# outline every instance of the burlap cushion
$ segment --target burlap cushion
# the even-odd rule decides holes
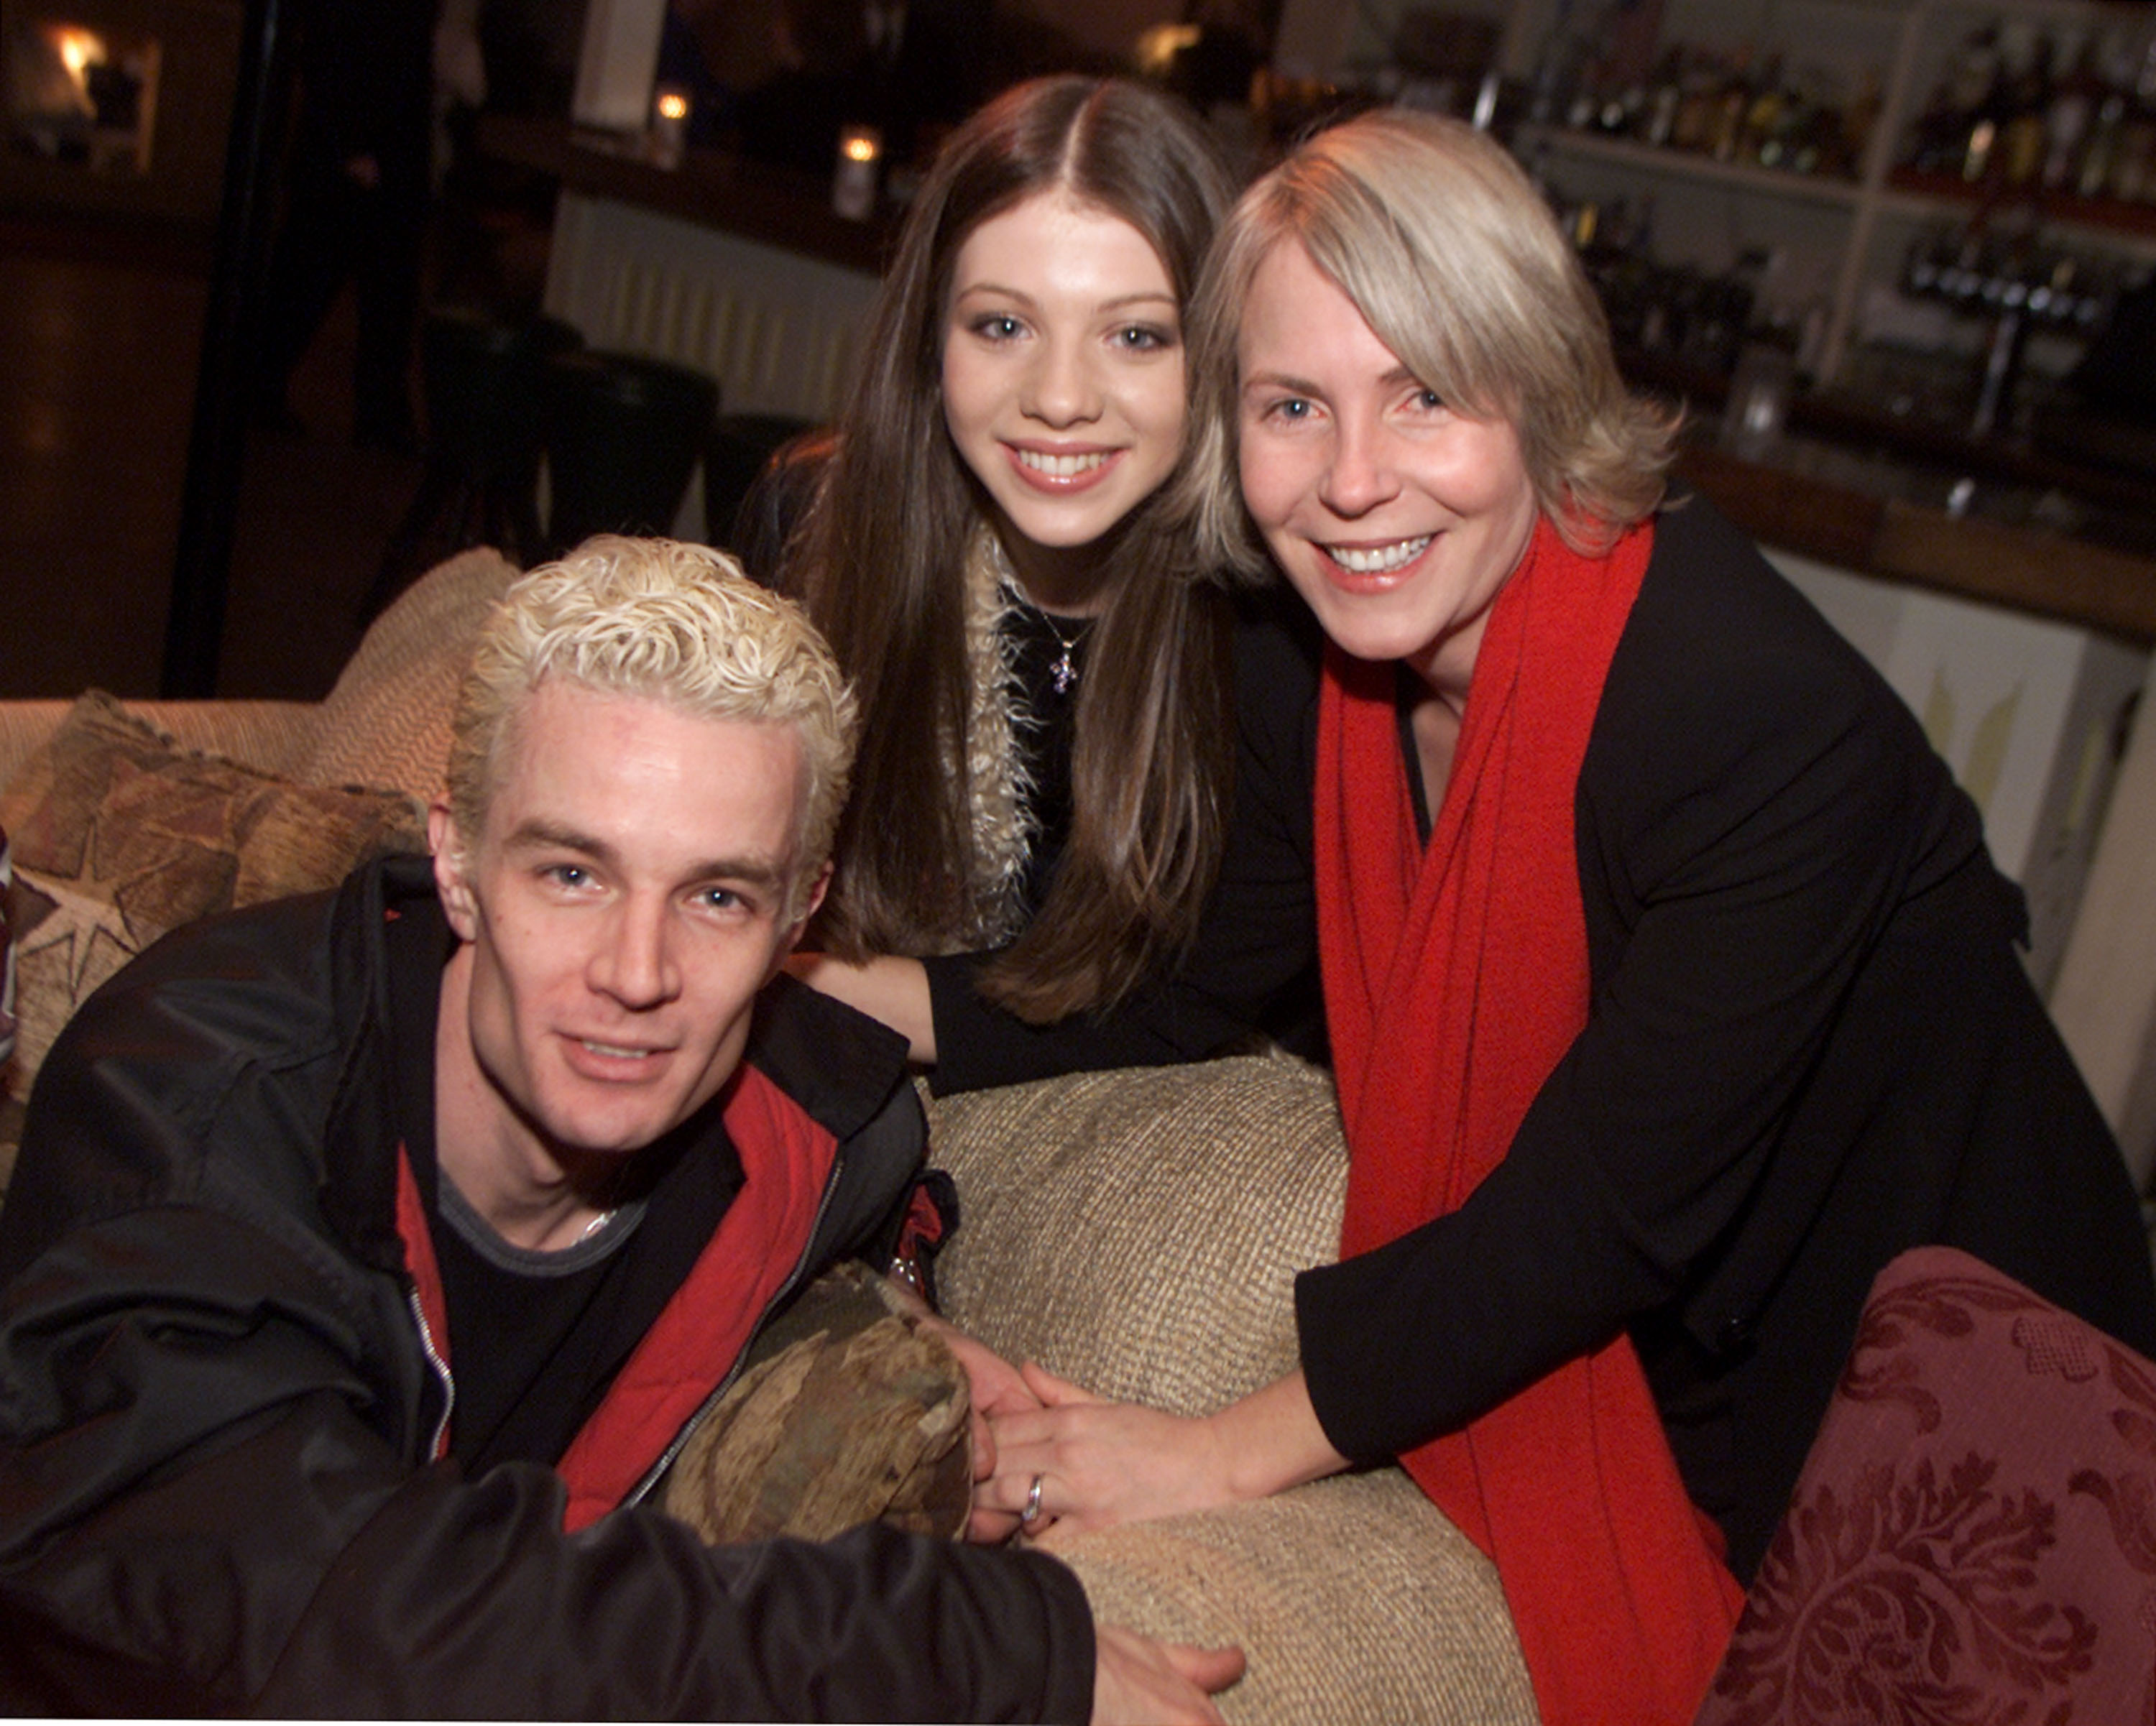
[[[1298,1360],[1291,1302],[1295,1273],[1336,1257],[1347,1160],[1331,1081],[1322,1071],[1284,1056],[1246,1056],[1184,1066],[1091,1073],[930,1101],[931,1158],[957,1182],[963,1223],[937,1262],[945,1314],[1008,1358],[1031,1358],[1101,1394],[1189,1414],[1205,1413],[1291,1370]]]
[[[883,1279],[856,1262],[830,1270],[759,1338],[742,1374],[699,1427],[668,1475],[664,1507],[715,1544],[790,1536],[821,1540],[870,1519],[948,1539],[963,1533],[971,1504],[972,1467],[967,1375],[947,1345],[902,1308]]]
[[[370,629],[322,705],[313,746],[295,768],[296,776],[311,784],[357,782],[398,786],[428,801],[442,785],[455,696],[475,638],[487,613],[519,571],[494,551],[480,547],[439,564],[406,591]]]
[[[1169,1640],[1242,1647],[1249,1661],[1245,1676],[1219,1700],[1230,1723],[1341,1726],[1535,1726],[1533,1696],[1494,1567],[1397,1467],[1317,1482],[1260,1503],[1100,1531],[1047,1543],[1081,1577],[1096,1618]]]
[[[1095,1073],[930,1101],[932,1158],[957,1181],[962,1223],[937,1261],[947,1315],[1012,1359],[1033,1358],[1098,1392],[1189,1414],[1208,1412],[1285,1374],[1297,1364],[1291,1283],[1296,1270],[1336,1257],[1347,1160],[1330,1077],[1285,1056],[1252,1056],[1169,1068]],[[1255,1504],[1101,1531],[1053,1543],[1083,1579],[1097,1617],[1178,1640],[1240,1643],[1250,1662],[1247,1676],[1219,1700],[1232,1722],[1533,1722],[1533,1700],[1494,1568],[1401,1472],[1390,1467],[1318,1483]]]
[[[213,912],[334,884],[359,860],[383,851],[424,846],[423,811],[403,792],[300,786],[231,761],[182,750],[110,696],[96,691],[80,698],[48,744],[27,761],[0,795],[0,825],[12,836],[18,958],[18,1043],[8,1088],[18,1103],[27,1095],[45,1053],[80,1000],[167,930]],[[0,1121],[0,1159],[10,1166],[17,1134]]]

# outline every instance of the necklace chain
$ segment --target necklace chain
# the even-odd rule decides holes
[[[986,534],[988,554],[998,582],[1020,607],[1039,617],[1060,647],[1060,654],[1050,668],[1050,681],[1057,695],[1066,695],[1081,674],[1075,657],[1077,646],[1086,639],[1096,619],[1091,617],[1081,619],[1075,633],[1066,637],[1053,615],[1033,600],[1022,586],[1004,545],[993,532]]]
[[[1057,643],[1061,653],[1050,668],[1050,679],[1056,694],[1065,695],[1080,676],[1080,668],[1074,659],[1075,652],[1090,632],[1095,619],[1089,617],[1081,620],[1075,633],[1066,637],[1055,616],[1030,598],[1013,576],[1006,575],[1004,586],[1022,607],[1039,618]]]

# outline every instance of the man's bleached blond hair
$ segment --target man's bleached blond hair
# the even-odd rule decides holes
[[[732,556],[711,548],[665,540],[606,535],[591,538],[558,561],[534,567],[508,588],[482,628],[456,704],[448,770],[450,812],[465,843],[476,844],[498,777],[501,757],[526,700],[547,679],[567,679],[600,691],[643,697],[703,718],[792,726],[801,744],[804,784],[794,880],[789,884],[789,914],[798,915],[808,889],[829,856],[848,787],[857,725],[853,696],[830,652],[798,607],[749,579]]]

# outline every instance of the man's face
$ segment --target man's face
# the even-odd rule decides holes
[[[796,873],[804,787],[801,746],[793,727],[702,718],[652,700],[550,679],[512,716],[480,832],[467,843],[441,806],[433,814],[437,876],[450,924],[470,948],[467,1034],[494,1127],[557,1163],[564,1154],[629,1154],[649,1144],[711,1100],[739,1063],[754,999],[793,945],[822,892],[821,882],[792,918],[786,904]]]

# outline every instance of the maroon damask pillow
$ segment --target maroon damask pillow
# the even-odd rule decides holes
[[[1925,1247],[1895,1259],[1874,1283],[1845,1370],[1784,1520],[1762,1566],[1697,1726],[1866,1722],[1887,1726],[2148,1722],[2156,1718],[2156,1366],[1964,1253]]]
[[[13,1053],[16,1034],[14,955],[12,922],[12,870],[8,841],[4,832],[0,832],[0,1067],[4,1067]]]

